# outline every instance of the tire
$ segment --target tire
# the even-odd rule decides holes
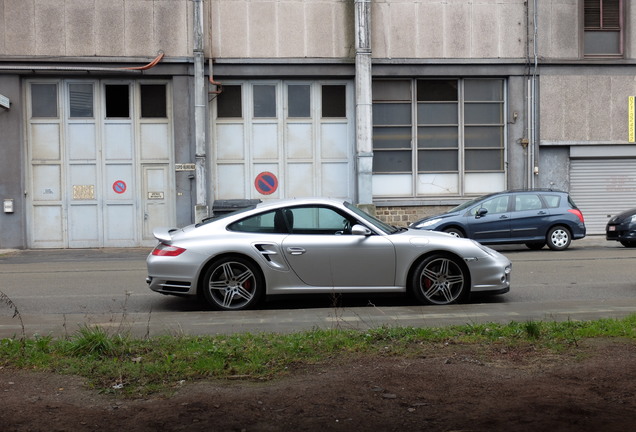
[[[424,259],[417,267],[412,277],[411,286],[412,291],[417,300],[424,304],[445,305],[464,301],[468,295],[470,287],[470,279],[468,270],[459,259],[445,255],[433,255]]]
[[[532,250],[538,250],[542,249],[545,245],[545,243],[525,243],[526,247]]]
[[[632,248],[636,247],[636,242],[634,241],[621,240],[620,242],[624,247],[628,248]]]
[[[240,257],[226,257],[215,261],[206,272],[202,285],[202,293],[205,300],[212,308],[222,310],[243,310],[252,308],[259,302],[265,288],[264,279],[258,267],[247,259]]]
[[[547,244],[550,249],[555,251],[559,251],[564,250],[568,248],[571,242],[571,236],[570,232],[566,227],[560,226],[555,226],[549,230],[546,238]]]
[[[456,237],[461,238],[465,237],[462,231],[456,228],[446,228],[448,229],[444,229],[443,232],[450,234]]]

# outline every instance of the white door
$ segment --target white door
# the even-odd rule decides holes
[[[39,81],[27,82],[29,167],[31,172],[28,198],[30,203],[29,224],[29,247],[44,248],[130,247],[154,244],[150,227],[170,222],[174,219],[173,196],[170,184],[174,181],[170,174],[172,147],[170,116],[167,107],[167,85],[163,83],[148,84],[130,81],[66,80]],[[144,94],[154,101],[164,95],[164,102],[144,110]],[[156,170],[161,172],[161,194],[147,194],[151,190],[158,189]],[[163,205],[148,209],[148,201],[156,203],[160,195]]]
[[[215,100],[212,111],[213,115],[212,128],[214,159],[213,173],[214,199],[270,199],[315,196],[321,196],[354,200],[355,169],[353,159],[355,144],[354,128],[353,85],[347,82],[263,81],[237,83],[224,83],[223,91]]]

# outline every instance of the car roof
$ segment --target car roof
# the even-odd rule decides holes
[[[495,192],[477,197],[473,199],[479,200],[488,198],[500,195],[508,194],[529,193],[551,193],[568,194],[568,192],[562,190],[545,188],[534,188],[530,189],[511,189],[503,191]]]

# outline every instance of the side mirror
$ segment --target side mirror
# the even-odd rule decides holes
[[[488,210],[485,208],[480,208],[477,212],[475,216],[476,218],[480,218],[484,216],[488,213]]]
[[[358,224],[354,224],[351,229],[351,233],[352,235],[356,235],[369,236],[373,234],[372,231],[362,225]]]

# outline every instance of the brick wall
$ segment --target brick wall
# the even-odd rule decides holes
[[[420,219],[425,217],[442,213],[453,207],[451,206],[395,206],[383,207],[377,206],[375,210],[376,216],[379,219],[391,225],[400,226],[405,226]]]

